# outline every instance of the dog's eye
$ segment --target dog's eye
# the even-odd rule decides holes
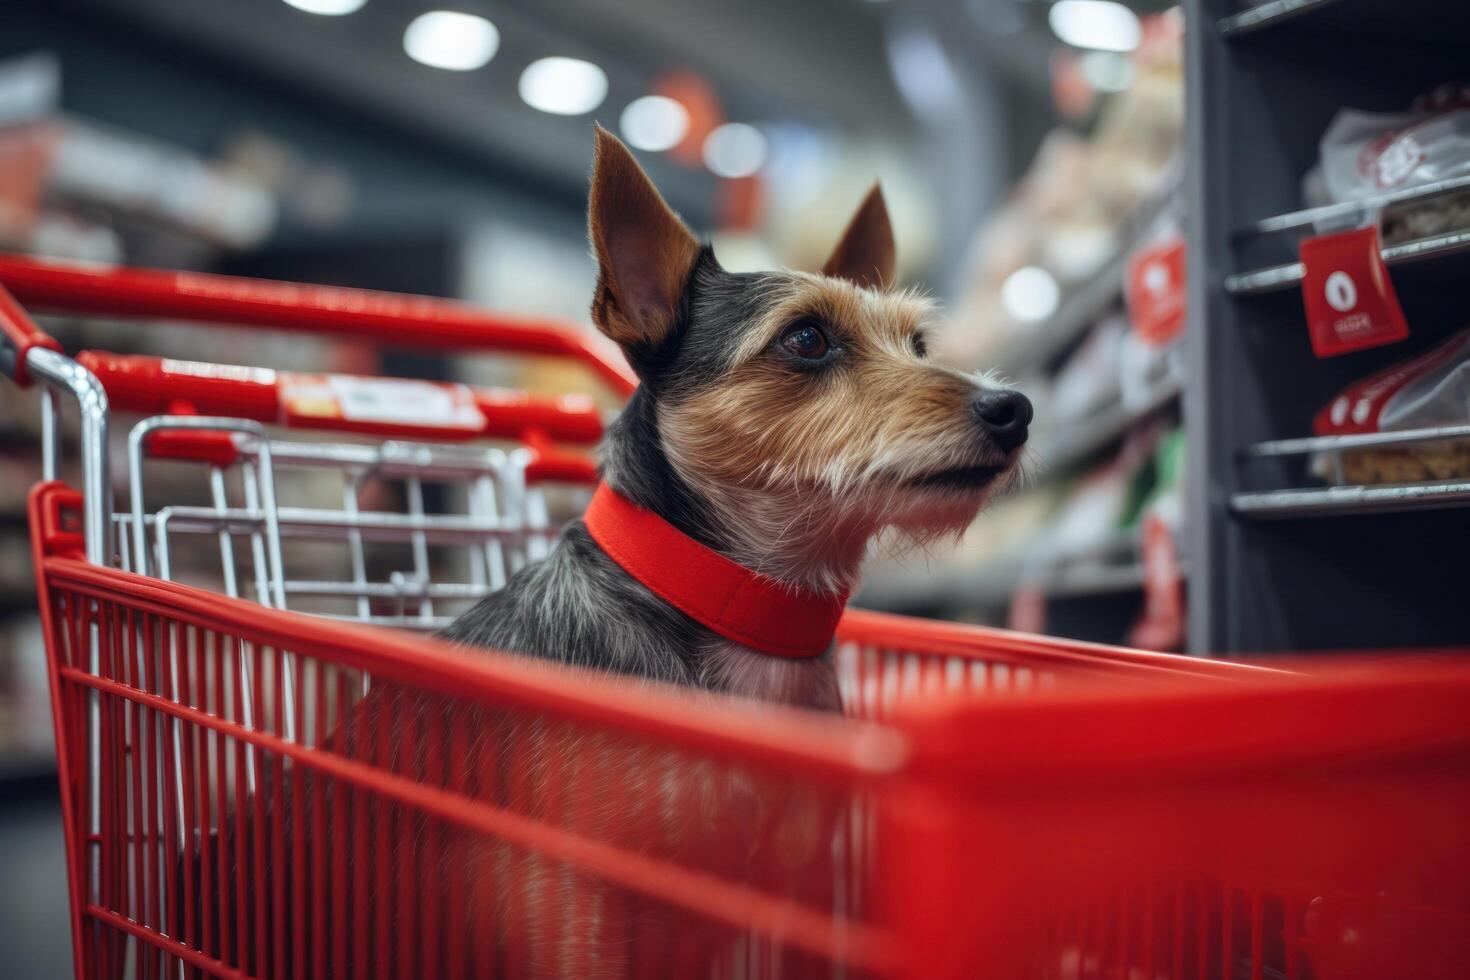
[[[927,357],[928,350],[926,339],[922,333],[915,333],[909,336],[909,343],[911,350],[915,356],[921,359]]]
[[[781,335],[780,344],[783,349],[796,356],[806,360],[821,360],[827,355],[829,348],[827,337],[818,326],[810,322],[802,321],[789,326]]]

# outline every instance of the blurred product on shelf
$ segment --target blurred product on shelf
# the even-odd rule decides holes
[[[1025,547],[1006,624],[1016,629],[1047,630],[1046,599],[1056,597],[1137,592],[1149,586],[1141,529],[1147,519],[1161,521],[1166,529],[1175,569],[1182,565],[1174,543],[1179,538],[1184,450],[1183,432],[1178,428],[1155,423],[1131,433],[1118,455],[1077,480],[1068,494]],[[1176,649],[1183,640],[1183,607],[1175,603],[1172,619],[1175,627],[1162,634],[1155,629],[1143,646],[1161,649]]]
[[[876,578],[864,599],[893,608],[932,612],[1109,642],[1124,642],[1130,623],[1149,622],[1139,644],[1177,650],[1183,639],[1182,587],[1177,581],[1169,601],[1149,600],[1140,521],[1182,468],[1161,463],[1167,445],[1177,452],[1180,438],[1171,438],[1183,384],[1184,268],[1181,196],[1181,40],[1176,17],[1148,19],[1131,86],[1104,102],[1089,136],[1061,127],[1048,134],[1016,192],[977,233],[972,253],[972,278],[939,342],[948,357],[965,367],[992,370],[1026,392],[1037,408],[1027,481],[976,523],[953,554],[931,559],[932,580],[924,596],[894,572]],[[1173,568],[1181,566],[1175,545],[1182,507],[1170,510],[1167,540]]]
[[[1087,282],[1115,270],[1111,267],[1130,247],[1141,218],[1144,225],[1177,183],[1183,107],[1182,48],[1177,16],[1150,18],[1145,43],[1135,55],[1134,83],[1105,102],[1092,133],[1085,139],[1066,128],[1055,129],[1042,144],[1031,167],[1008,200],[979,231],[972,247],[970,284],[959,301],[943,342],[949,355],[967,366],[986,367],[1006,358],[1005,349],[1038,330]]]
[[[1141,614],[1129,632],[1127,640],[1130,645],[1162,651],[1183,651],[1187,642],[1187,607],[1185,597],[1185,558],[1180,543],[1183,539],[1184,478],[1187,462],[1187,445],[1183,429],[1177,429],[1162,439],[1155,457],[1157,482],[1143,508],[1138,541],[1139,560],[1142,577],[1143,607]]]
[[[1131,433],[1117,455],[1081,478],[1043,533],[1031,544],[1030,553],[1039,564],[1051,563],[1057,556],[1077,555],[1104,544],[1117,532],[1135,527],[1146,503],[1154,499],[1158,491],[1160,470],[1158,463],[1160,446],[1167,441],[1163,425],[1151,425]]]
[[[47,771],[54,763],[47,666],[38,616],[33,612],[10,616],[0,624],[0,780]],[[7,604],[15,608],[33,608],[35,596],[33,582],[28,581],[21,593],[11,596],[9,592],[14,586],[5,584]],[[25,538],[17,536],[17,540],[25,544]]]
[[[1122,399],[1122,367],[1125,346],[1129,343],[1129,327],[1123,315],[1115,315],[1105,319],[1095,327],[1057,373],[1051,392],[1049,417],[1053,424],[1061,426],[1083,419],[1109,404]]]
[[[1303,197],[1308,206],[1346,204],[1436,185],[1459,178],[1470,178],[1470,86],[1445,85],[1416,100],[1412,109],[1403,113],[1374,113],[1348,108],[1340,110],[1321,138],[1319,163],[1303,178]],[[1470,228],[1470,189],[1452,187],[1446,192],[1384,206],[1380,232],[1385,246]]]
[[[1464,330],[1446,342],[1418,356],[1368,376],[1349,386],[1317,414],[1313,428],[1318,436],[1355,435],[1470,426],[1470,330]],[[1326,479],[1354,484],[1402,483],[1470,477],[1470,438],[1445,438],[1402,445],[1383,445],[1341,451],[1341,474],[1334,473],[1332,453],[1320,455],[1313,468]]]
[[[209,246],[244,250],[259,245],[269,234],[276,220],[275,198],[260,184],[229,173],[186,152],[90,122],[63,118],[54,118],[0,131],[0,173],[9,189],[2,233],[6,245],[91,260],[118,261],[122,248],[79,215],[104,211],[122,220],[153,225],[158,233],[194,238]],[[56,225],[65,218],[78,229],[70,241],[62,239]]]
[[[87,261],[116,263],[124,260],[175,267],[197,266],[220,250],[242,251],[261,247],[278,224],[277,195],[239,151],[230,161],[209,161],[186,149],[123,129],[63,112],[61,100],[62,67],[52,55],[36,53],[0,62],[0,247]],[[323,186],[297,180],[314,200],[330,199]]]
[[[1160,344],[1146,338],[1121,314],[1104,320],[1090,333],[1077,353],[1064,362],[1057,375],[1053,409],[1059,422],[1080,420],[1115,403],[1128,410],[1147,410],[1152,393],[1176,380],[1182,374],[1181,347],[1174,343]]]

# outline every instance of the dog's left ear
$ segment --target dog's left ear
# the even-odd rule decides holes
[[[880,185],[875,182],[846,229],[838,245],[821,270],[824,275],[843,278],[866,288],[882,289],[893,282],[896,259],[893,233]]]
[[[676,327],[682,296],[699,253],[699,243],[665,202],[629,150],[614,136],[598,125],[589,203],[589,235],[600,268],[591,317],[601,331],[625,348],[654,348]]]

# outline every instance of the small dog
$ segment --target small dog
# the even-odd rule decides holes
[[[871,540],[888,527],[925,539],[968,526],[994,486],[1014,470],[1032,414],[1024,396],[928,361],[923,331],[931,306],[912,295],[889,293],[895,247],[882,196],[871,191],[821,273],[727,273],[672,213],[626,148],[599,127],[590,201],[590,236],[600,269],[592,313],[597,326],[620,345],[642,381],[602,446],[603,482],[586,519],[570,523],[545,561],[526,568],[444,631],[449,640],[807,708],[840,708],[830,637]],[[471,951],[471,974],[589,978],[664,975],[683,957],[680,975],[705,975],[741,941],[708,921],[497,835],[440,819],[339,778],[297,770],[262,786],[253,814],[204,839],[178,873],[200,897],[196,919],[221,922],[213,953],[258,975],[272,962],[311,964],[313,976],[382,975],[440,945]],[[822,909],[839,907],[830,864],[849,800],[840,793],[654,743],[386,682],[375,685],[328,741],[327,750],[350,761],[388,759],[395,776],[472,799],[479,808],[635,855],[643,854]],[[266,885],[296,880],[342,843],[305,832],[326,819],[345,830],[350,813],[352,838],[373,841],[374,862],[311,892]],[[297,902],[355,910],[299,935],[283,928],[252,944],[259,923],[301,921]],[[741,605],[763,635],[743,643],[743,626],[693,609],[722,582],[729,588],[716,613]],[[661,539],[663,567],[629,570],[643,535]],[[773,654],[787,633],[812,639],[797,655]],[[207,896],[200,869],[221,866],[218,894]],[[303,845],[267,847],[268,825]],[[420,917],[415,902],[445,910],[446,921]],[[610,503],[622,528],[593,520]],[[825,620],[802,622],[803,609]]]
[[[887,292],[894,270],[894,240],[883,198],[875,185],[821,272],[728,273],[672,212],[623,143],[598,126],[589,205],[589,236],[600,269],[591,314],[598,328],[621,347],[642,382],[601,446],[603,481],[614,493],[707,548],[798,595],[832,598],[839,608],[855,585],[870,541],[889,527],[923,540],[967,527],[997,482],[1014,470],[1033,412],[1024,395],[928,361],[924,333],[932,307],[912,294]],[[581,520],[567,526],[547,560],[526,569],[447,628],[444,638],[463,644],[506,650],[776,702],[826,709],[840,707],[830,648],[817,657],[771,656],[709,628],[659,596],[610,557]]]

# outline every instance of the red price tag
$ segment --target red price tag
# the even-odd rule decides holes
[[[1302,241],[1299,254],[1305,270],[1302,289],[1312,347],[1319,359],[1402,341],[1409,336],[1408,326],[1382,259],[1377,227],[1368,227]]]
[[[1159,244],[1136,252],[1129,258],[1126,292],[1130,318],[1134,330],[1143,340],[1155,346],[1164,346],[1179,336],[1183,329],[1186,317],[1185,242],[1180,236],[1172,236]]]
[[[1046,616],[1047,606],[1045,592],[1039,585],[1024,582],[1014,591],[1008,614],[1007,627],[1013,630],[1031,633],[1044,633],[1046,626]]]
[[[1130,632],[1128,642],[1131,646],[1162,651],[1176,651],[1184,648],[1186,613],[1183,578],[1174,536],[1166,521],[1156,514],[1151,514],[1144,521],[1141,546],[1141,559],[1144,571],[1144,612]]]

